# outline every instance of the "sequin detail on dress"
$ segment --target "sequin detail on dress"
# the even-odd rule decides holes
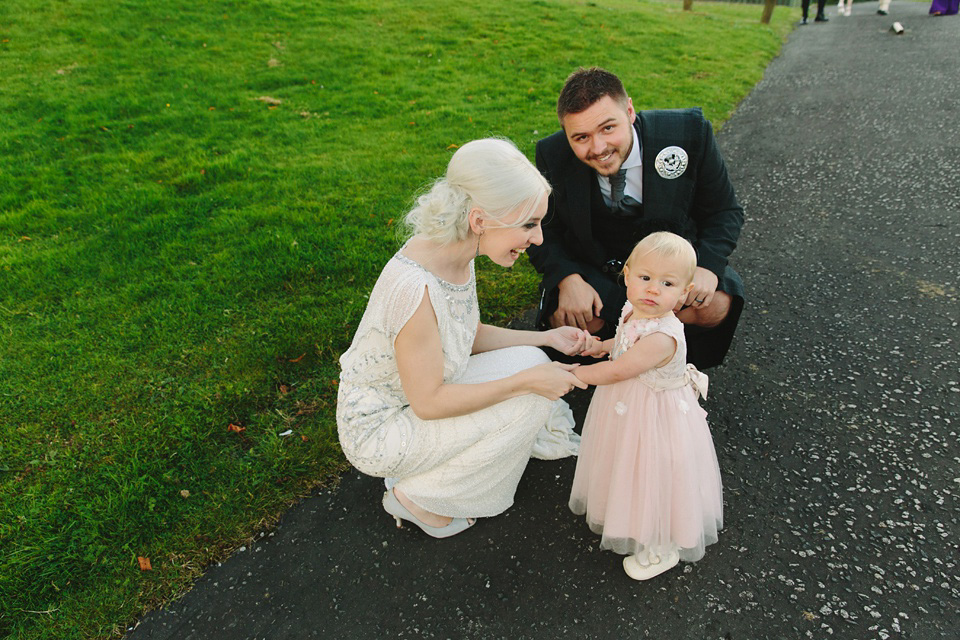
[[[384,266],[350,347],[340,358],[341,372],[336,416],[340,442],[347,459],[364,474],[397,479],[397,486],[418,505],[435,513],[456,517],[482,517],[498,514],[510,506],[518,482],[532,452],[540,457],[561,457],[575,453],[579,439],[572,430],[572,415],[563,400],[553,402],[536,395],[520,396],[465,416],[427,421],[419,419],[409,406],[401,387],[394,350],[396,336],[419,306],[426,291],[437,318],[444,359],[443,382],[470,384],[502,378],[549,361],[542,351],[533,347],[513,347],[470,356],[480,320],[473,263],[467,284],[458,285],[441,280],[414,261],[398,253]]]

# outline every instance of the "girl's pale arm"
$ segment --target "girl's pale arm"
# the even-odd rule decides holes
[[[517,396],[534,393],[552,400],[562,396],[575,386],[586,388],[571,372],[574,366],[551,363],[538,366],[499,380],[476,384],[445,384],[443,380],[443,353],[436,316],[426,292],[421,304],[397,335],[394,344],[400,382],[412,410],[421,419],[432,420],[469,414]]]
[[[578,355],[585,345],[590,334],[575,327],[561,327],[544,332],[536,331],[513,330],[479,323],[472,351],[474,354],[514,346],[525,346],[550,347],[568,355]]]
[[[579,367],[574,373],[582,381],[590,385],[598,385],[611,384],[634,377],[646,371],[663,365],[672,358],[676,350],[676,340],[662,333],[657,332],[645,336],[639,340],[617,359]]]

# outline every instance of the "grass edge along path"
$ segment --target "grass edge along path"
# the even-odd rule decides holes
[[[400,0],[327,2],[253,0],[246,2],[5,0],[0,15],[0,304],[0,636],[65,639],[118,636],[142,612],[180,594],[201,571],[274,521],[287,505],[345,468],[334,430],[337,358],[348,343],[380,267],[397,247],[397,223],[415,191],[442,171],[453,147],[488,134],[510,137],[531,157],[535,140],[555,130],[554,100],[566,74],[581,63],[602,65],[620,74],[639,109],[701,105],[714,124],[721,124],[759,79],[796,19],[796,10],[777,7],[771,26],[758,24],[762,6],[696,3],[694,12],[682,12],[678,2],[536,0],[459,5],[427,0],[414,7]],[[502,322],[532,304],[537,279],[525,261],[509,272],[479,264],[481,306],[487,321]]]

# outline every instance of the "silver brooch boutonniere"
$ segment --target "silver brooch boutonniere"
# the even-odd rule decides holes
[[[678,146],[670,146],[661,150],[656,157],[655,162],[655,167],[658,174],[665,179],[675,179],[682,175],[685,171],[688,165],[688,156],[686,151]]]

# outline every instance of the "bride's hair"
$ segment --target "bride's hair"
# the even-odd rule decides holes
[[[405,223],[410,232],[425,236],[443,245],[463,240],[470,234],[468,215],[474,207],[482,210],[485,218],[500,221],[513,213],[519,212],[517,219],[507,226],[520,226],[527,222],[551,191],[550,185],[524,155],[509,140],[489,138],[467,142],[455,152],[448,165],[445,176],[436,180],[427,192],[417,198],[415,205],[406,215]]]

